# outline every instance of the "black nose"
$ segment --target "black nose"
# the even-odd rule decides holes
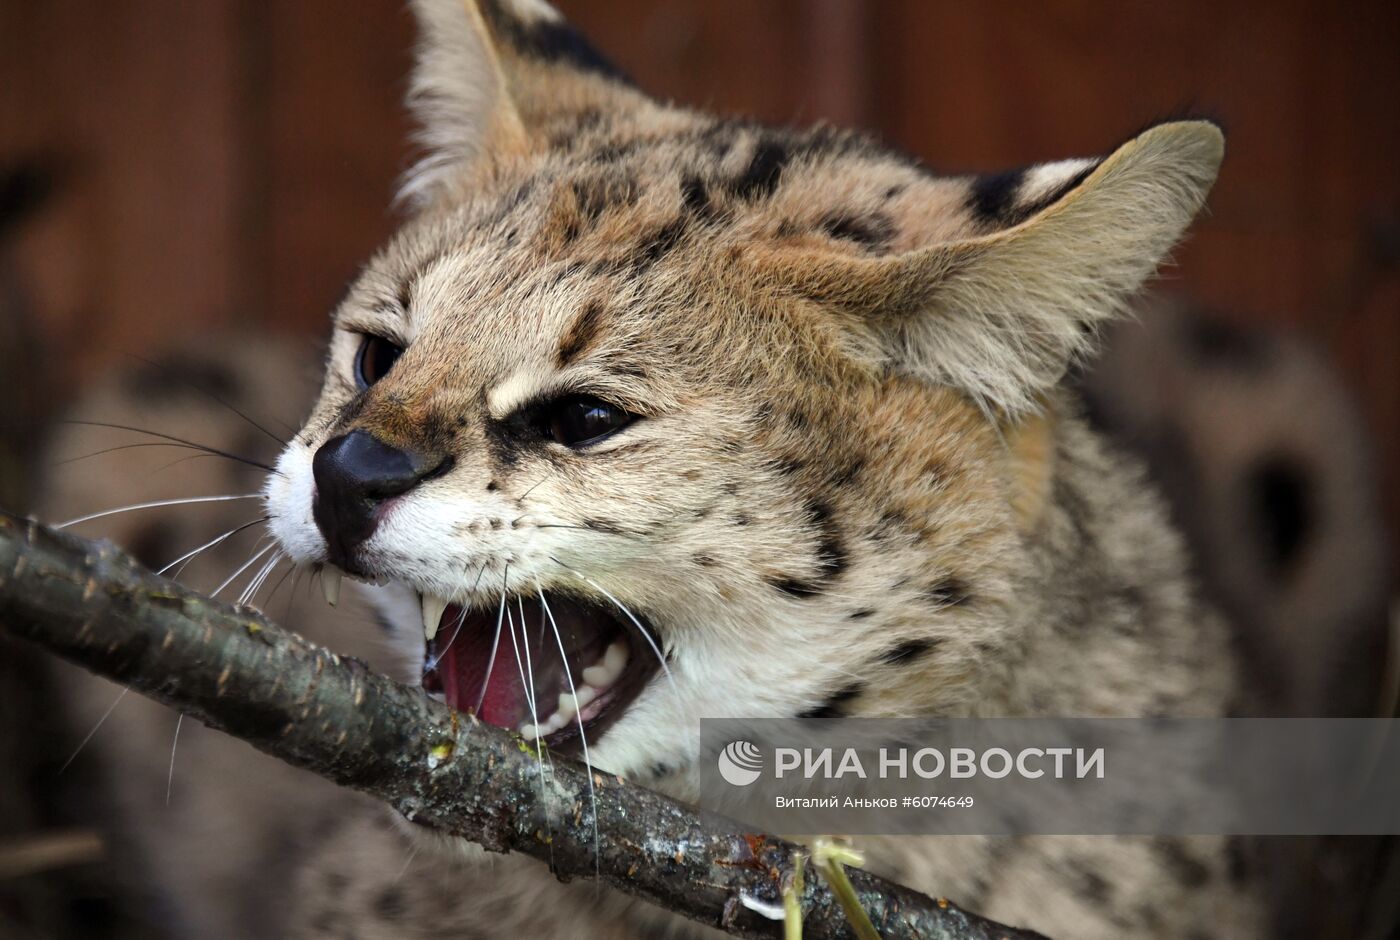
[[[313,473],[316,485],[313,516],[327,543],[330,562],[354,571],[353,558],[355,550],[374,533],[377,523],[377,508],[383,501],[407,492],[422,481],[446,471],[450,459],[440,455],[426,455],[398,449],[381,442],[366,430],[357,430],[328,441],[319,448],[313,459]]]

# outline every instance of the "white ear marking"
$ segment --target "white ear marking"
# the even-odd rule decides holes
[[[537,22],[541,21],[558,23],[563,21],[562,14],[545,0],[504,0],[517,18],[525,22]]]
[[[824,251],[771,251],[757,259],[771,280],[823,303],[846,309],[888,362],[905,373],[963,390],[983,406],[1012,415],[1033,411],[1044,392],[1060,380],[1072,361],[1091,346],[1097,324],[1116,315],[1167,254],[1203,204],[1223,158],[1223,135],[1213,124],[1196,121],[1158,125],[1124,144],[1102,161],[1065,161],[1027,171],[996,212],[976,217],[976,184],[969,186],[970,224],[1005,226],[986,234],[876,258]]]
[[[1092,158],[1078,158],[1037,165],[1029,169],[1026,173],[1018,195],[1018,202],[1022,205],[1031,205],[1041,202],[1050,196],[1060,187],[1100,161]]]
[[[1018,226],[950,248],[950,271],[934,291],[927,311],[904,322],[901,341],[912,344],[929,375],[964,389],[983,401],[1011,414],[1033,411],[1040,395],[1060,379],[1073,360],[1091,348],[1098,324],[1119,314],[1130,297],[1158,267],[1204,203],[1223,156],[1223,135],[1212,123],[1182,122],[1154,127],[1120,147],[1096,167],[1075,189]],[[1065,180],[1067,164],[1056,164],[1054,176]]]

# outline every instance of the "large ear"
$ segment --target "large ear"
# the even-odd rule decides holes
[[[564,112],[582,114],[591,109],[618,108],[645,101],[545,0],[410,0],[421,33],[408,103],[419,125],[418,141],[425,153],[405,177],[399,198],[421,207],[462,181],[464,171],[482,158],[515,155],[541,145],[540,131]]]
[[[1224,138],[1218,126],[1201,120],[1157,125],[1127,142],[1105,159],[1067,161],[963,183],[968,236],[883,257],[864,256],[841,248],[769,251],[759,262],[767,275],[820,302],[845,308],[896,369],[964,390],[978,400],[1012,415],[1033,408],[1040,394],[1060,380],[1074,358],[1091,347],[1098,323],[1119,313],[1130,296],[1157,267],[1203,204],[1223,158]]]

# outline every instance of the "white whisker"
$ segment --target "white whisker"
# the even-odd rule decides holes
[[[521,677],[529,691],[527,700],[530,708],[533,721],[538,730],[540,719],[536,704],[532,660],[528,644],[527,623],[523,606],[523,597],[517,596],[520,617],[521,642],[525,655],[526,676]],[[540,777],[541,801],[545,808],[547,843],[551,845],[551,855],[550,870],[553,871],[552,832],[552,819],[545,790],[544,757],[545,757],[543,735],[538,733],[534,741]],[[514,643],[514,634],[512,630],[512,639]],[[517,651],[517,663],[520,655]],[[550,764],[552,772],[552,758]],[[544,618],[542,613],[542,626]]]
[[[229,530],[195,549],[175,559],[157,571],[156,575],[164,575],[170,568],[192,559],[202,552],[217,545],[236,534],[258,523],[266,521],[267,517],[262,517]]]
[[[58,774],[62,774],[94,736],[130,690],[129,686],[123,689],[87,735],[83,739],[59,770]]]
[[[215,597],[230,584],[234,581],[263,556],[276,547],[275,543],[271,543],[258,551],[241,566],[213,591],[208,596]]]
[[[250,596],[259,587],[261,577],[277,562],[280,556],[280,552],[274,551],[268,561],[255,571],[252,577],[239,595],[235,603],[240,606],[246,604]]]
[[[279,550],[274,561],[269,563],[266,571],[259,577],[257,586],[254,591],[250,596],[249,603],[253,603],[256,599],[257,592],[262,591],[271,575],[276,571],[276,567],[284,561],[290,561],[289,557]]]
[[[273,587],[271,591],[263,603],[264,609],[269,608],[274,600],[278,592],[287,580],[295,571],[299,570],[299,566],[293,563],[286,570]],[[280,622],[287,622],[288,617],[283,616]]]
[[[594,580],[564,565],[556,559],[551,559],[586,582],[601,593],[624,613],[641,634],[651,648],[667,678],[679,708],[684,711],[683,701],[662,651],[649,632],[637,618],[614,596]]]
[[[492,645],[482,686],[475,708],[475,713],[479,714],[485,697],[499,646],[501,631],[507,599],[507,587],[509,562],[503,571],[503,578],[496,630]]]
[[[584,762],[587,770],[587,777],[593,821],[595,848],[595,888],[601,884],[600,840],[598,830],[598,819],[596,797],[593,781],[593,769],[589,753],[581,710],[577,710],[574,716],[578,726]],[[577,702],[577,690],[567,660],[567,655],[558,626],[547,603],[542,587],[537,578],[535,582],[541,605],[554,633],[559,650],[564,671],[571,693]]]
[[[538,726],[539,722],[539,717],[534,696],[533,686],[527,679],[519,644],[516,638],[513,616],[507,604],[505,615],[513,652],[517,666],[518,673],[526,699],[528,709],[530,710],[533,722]]]
[[[521,631],[521,643],[524,650],[526,670],[528,674],[528,686],[530,691],[531,706],[534,710],[534,681],[531,655],[528,644],[527,623],[523,606],[523,598],[518,596],[518,610],[520,615]],[[534,721],[538,726],[539,720],[537,713]]]
[[[175,760],[176,748],[183,719],[183,713],[178,713],[172,744],[169,765],[167,784],[166,801],[166,805],[169,806],[173,784],[173,773]]]
[[[240,606],[250,603],[262,587],[266,579],[285,556],[279,549],[259,571],[245,589],[237,602]]]
[[[52,527],[60,529],[104,517],[133,511],[181,505],[248,499],[263,499],[263,493],[209,496],[151,501],[107,510],[90,514],[64,522]]]

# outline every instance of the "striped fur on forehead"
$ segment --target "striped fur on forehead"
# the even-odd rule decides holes
[[[608,395],[637,414],[659,416],[695,408],[713,430],[749,428],[746,449],[801,489],[800,518],[828,519],[841,501],[820,481],[856,477],[836,455],[847,428],[866,419],[847,404],[894,374],[963,395],[991,428],[1033,411],[1088,343],[1097,321],[1113,315],[1170,246],[1203,199],[1220,157],[1220,134],[1205,123],[1165,125],[1145,132],[1105,159],[1068,160],[985,177],[943,177],[859,134],[827,128],[787,129],[705,115],[653,101],[628,84],[541,2],[418,0],[425,36],[414,92],[425,124],[449,123],[419,193],[420,212],[374,263],[341,316],[346,329],[390,335],[406,347],[399,371],[357,407],[399,436],[403,422],[460,409],[459,420],[499,420],[538,397],[574,391]],[[816,558],[845,556],[829,524],[813,522]],[[777,572],[774,583],[808,584]]]
[[[818,356],[845,355],[856,372],[887,367],[889,343],[898,343],[899,355],[919,354],[908,324],[878,318],[899,292],[912,298],[894,303],[913,313],[980,269],[1035,237],[1021,236],[1001,248],[1002,233],[1039,232],[1062,206],[1108,202],[1108,214],[1090,207],[1089,219],[1134,210],[1132,201],[1117,210],[1103,168],[1120,169],[1127,159],[1064,161],[985,180],[936,177],[906,159],[880,150],[863,137],[822,129],[793,131],[685,114],[661,130],[626,113],[590,116],[577,139],[496,165],[488,184],[463,200],[446,202],[411,225],[370,272],[388,306],[448,343],[488,330],[504,334],[546,332],[553,368],[569,365],[607,333],[614,369],[640,371],[647,359],[676,377],[710,375],[710,384],[735,370],[722,367],[736,345],[760,360],[769,345],[803,344]],[[1113,313],[1117,300],[1093,292],[1127,294],[1190,212],[1189,202],[1158,233],[1146,229],[1141,254],[1130,239],[1122,262],[1068,222],[1060,245],[1051,233],[1041,269],[1004,275],[1007,297],[998,299],[980,286],[972,301],[989,306],[958,319],[921,317],[917,329],[942,333],[932,353],[943,361],[911,370],[946,375],[954,385],[1005,408],[1039,393],[1067,367],[1095,317]],[[762,295],[773,268],[805,280],[816,307]],[[831,362],[795,380],[819,385],[834,381]],[[1054,283],[1069,263],[1106,268]],[[1038,291],[1065,311],[1040,321]],[[993,321],[994,299],[1024,323]],[[1145,188],[1131,178],[1117,185],[1132,194]],[[1128,166],[1149,181],[1153,169]],[[1029,286],[1031,276],[1047,280],[1048,287]],[[971,363],[1001,349],[994,362]]]
[[[883,152],[862,136],[825,130],[791,130],[713,119],[676,111],[665,129],[612,115],[586,122],[577,135],[565,134],[558,144],[497,171],[485,201],[480,191],[451,205],[454,210],[471,213],[478,225],[498,228],[550,202],[565,244],[612,212],[638,207],[669,210],[687,226],[733,237],[814,234],[878,248],[917,243],[931,238],[972,232],[975,219],[967,209],[968,181],[937,178],[904,158]]]

